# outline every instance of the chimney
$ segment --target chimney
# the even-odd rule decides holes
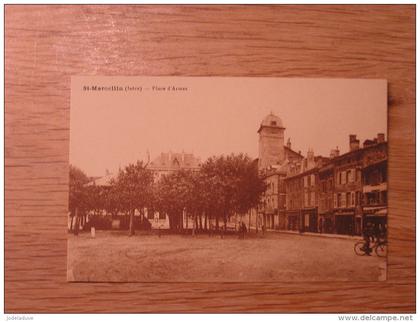
[[[385,134],[383,133],[378,133],[377,138],[377,143],[381,143],[385,142]]]
[[[306,166],[306,171],[307,169],[311,169],[315,166],[315,162],[314,153],[312,149],[309,149],[307,153]]]
[[[370,140],[370,139],[365,140],[363,144],[363,148],[365,148],[376,144],[377,143],[377,139],[375,138],[374,140]]]
[[[350,151],[354,151],[358,149],[359,149],[360,145],[360,141],[356,138],[356,135],[352,134],[350,134],[349,137],[349,141]]]
[[[339,156],[340,154],[340,152],[337,145],[336,149],[332,149],[330,153],[330,157],[331,159]]]
[[[291,149],[291,142],[290,138],[288,138],[287,143],[287,148]]]
[[[313,159],[314,161],[314,153],[312,149],[308,149],[307,155],[307,159],[312,161]]]

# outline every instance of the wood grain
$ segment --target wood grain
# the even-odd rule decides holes
[[[212,6],[193,6],[17,5],[5,5],[5,70],[5,308],[6,312],[391,312],[415,312],[415,5],[376,6],[372,5]],[[66,221],[68,173],[70,75],[123,75],[244,76],[365,78],[384,78],[389,80],[389,229],[390,245],[388,281],[367,283],[210,283],[179,284],[175,283],[127,283],[115,284],[93,283],[66,283]]]

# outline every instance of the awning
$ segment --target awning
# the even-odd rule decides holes
[[[319,213],[320,216],[326,216],[324,217],[332,216],[335,214],[331,212],[326,212],[328,213]]]
[[[353,212],[337,212],[335,213],[334,214],[334,215],[339,216],[353,216],[356,214]]]
[[[367,217],[380,216],[387,216],[387,208],[381,207],[374,207],[377,209],[364,209],[364,211]],[[374,208],[373,206],[372,208]]]
[[[387,184],[388,183],[384,182],[376,185],[364,185],[363,188],[363,193],[378,192],[382,191],[386,191],[387,189]]]
[[[367,206],[363,207],[363,211],[366,213],[367,212],[374,212],[386,209],[388,208],[383,206],[383,205],[381,206]]]

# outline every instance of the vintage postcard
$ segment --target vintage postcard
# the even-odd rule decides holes
[[[247,282],[376,281],[386,279],[387,241],[387,158],[387,80],[211,77],[87,77],[72,77],[71,91],[68,232],[68,281],[94,282]]]

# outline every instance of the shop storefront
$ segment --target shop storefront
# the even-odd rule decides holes
[[[356,231],[355,226],[355,215],[353,211],[349,212],[337,212],[334,214],[335,220],[335,232],[336,234],[349,235],[355,235]]]
[[[302,231],[307,232],[318,232],[318,221],[317,210],[316,208],[312,208],[310,209],[303,209],[302,214]]]
[[[364,228],[370,222],[373,226],[375,231],[378,231],[383,233],[386,232],[387,228],[387,208],[385,207],[365,207],[363,208],[363,212],[362,223]]]
[[[300,212],[298,211],[294,211],[296,212],[287,212],[287,230],[299,231],[300,229]]]
[[[334,214],[330,212],[322,214],[320,214],[318,216],[319,224],[318,222],[319,232],[322,233],[327,233],[331,234],[335,233],[335,227],[334,218]]]

